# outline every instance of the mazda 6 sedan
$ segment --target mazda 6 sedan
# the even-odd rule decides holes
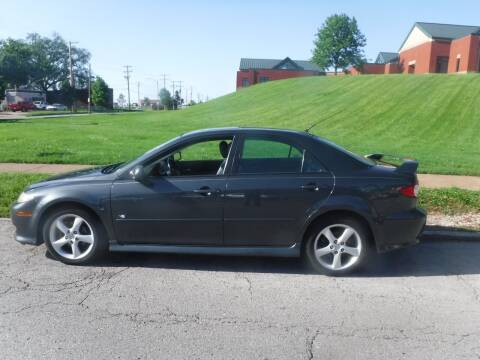
[[[326,140],[306,132],[272,129],[248,128],[222,128],[191,132],[164,143],[132,161],[60,175],[29,186],[12,206],[11,217],[16,229],[16,240],[22,243],[36,245],[44,243],[53,257],[68,264],[81,264],[90,262],[110,251],[197,254],[301,257],[317,272],[335,275],[350,272],[367,263],[370,254],[395,249],[416,243],[425,223],[426,213],[417,207],[418,183],[416,173],[418,162],[408,160],[394,166],[382,162],[382,155],[358,156]]]

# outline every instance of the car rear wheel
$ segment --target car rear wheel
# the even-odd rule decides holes
[[[329,275],[343,275],[353,272],[365,263],[369,250],[369,232],[362,223],[353,218],[343,217],[342,218],[330,219],[321,222],[314,226],[307,240],[304,250],[304,256],[307,264],[317,272]]]
[[[52,256],[56,259],[68,264],[83,264],[91,262],[96,259],[105,254],[108,244],[103,227],[96,218],[86,211],[79,209],[71,208],[57,210],[48,216],[43,226],[43,236],[47,247]]]

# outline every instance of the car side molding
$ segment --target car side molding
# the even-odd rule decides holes
[[[289,247],[244,247],[200,246],[161,245],[130,244],[126,245],[114,244],[110,244],[109,249],[113,252],[130,252],[153,253],[164,253],[187,254],[207,255],[242,256],[261,256],[284,257],[300,257],[300,245],[296,243]]]

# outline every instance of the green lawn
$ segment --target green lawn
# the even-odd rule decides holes
[[[10,173],[0,173],[0,217],[9,217],[9,208],[12,203],[17,199],[19,195],[24,189],[28,185],[37,181],[44,179],[50,175],[43,174],[32,174]]]
[[[421,189],[419,196],[419,206],[424,208],[433,213],[449,214],[474,213],[480,213],[480,191],[473,191],[454,188],[449,188],[447,189]]]
[[[480,213],[480,192],[452,188],[450,189],[421,189],[419,197],[419,205],[431,213],[453,214],[466,213]],[[43,174],[0,173],[0,217],[8,217],[10,206],[27,185],[48,177],[49,175]]]
[[[58,119],[39,119],[31,118],[20,121],[0,122],[0,162],[78,163],[103,164],[129,159],[166,140],[186,131],[210,127],[235,126],[267,126],[283,128],[304,129],[313,123],[320,122],[312,131],[361,154],[380,152],[417,158],[420,162],[420,173],[435,173],[480,175],[480,74],[466,75],[430,75],[408,76],[402,75],[343,77],[319,77],[292,79],[257,85],[189,109],[173,112],[153,112],[93,115],[82,117],[69,117]]]

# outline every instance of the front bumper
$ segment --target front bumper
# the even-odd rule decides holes
[[[23,244],[38,245],[42,244],[38,238],[38,234],[37,230],[35,213],[32,204],[26,203],[16,203],[11,207],[11,211],[10,215],[12,223],[16,229],[14,236],[15,240]],[[25,212],[31,212],[33,216],[18,216],[17,214],[22,211]]]
[[[377,224],[375,234],[377,249],[380,252],[384,252],[408,246],[413,245],[419,242],[419,238],[426,224],[426,212],[422,209],[416,208],[406,212],[396,213],[381,219]]]

